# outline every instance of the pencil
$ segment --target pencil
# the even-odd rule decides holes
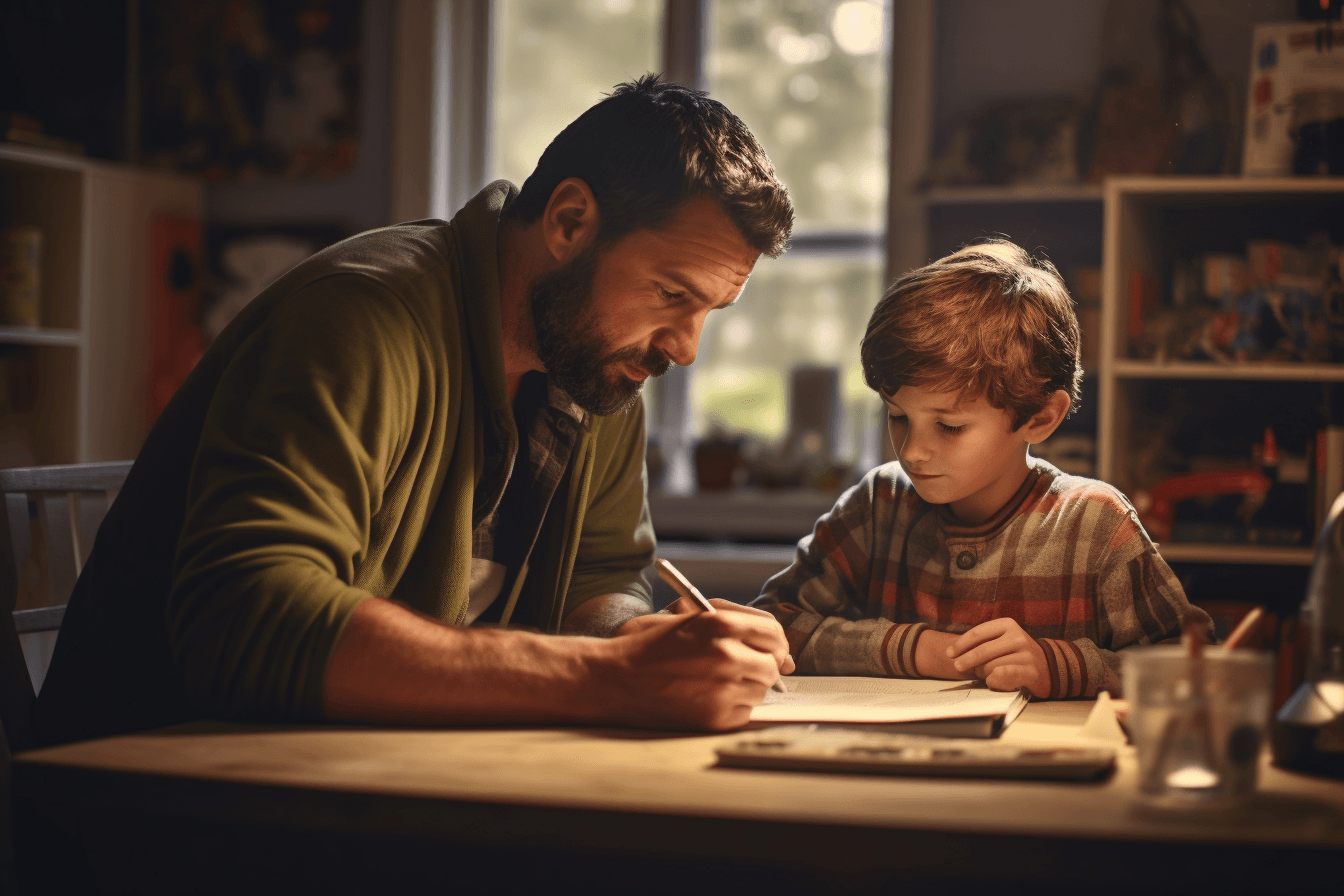
[[[665,559],[660,558],[654,562],[660,577],[680,596],[689,597],[697,603],[705,613],[716,614],[716,609],[692,583],[672,564]],[[780,693],[786,691],[778,679],[770,688]]]
[[[674,566],[667,559],[659,558],[655,564],[661,578],[680,596],[692,598],[701,608],[706,613],[715,614],[716,610],[697,588]]]
[[[1230,634],[1222,646],[1227,650],[1231,650],[1237,647],[1262,616],[1263,608],[1259,606],[1255,606],[1247,613]]]

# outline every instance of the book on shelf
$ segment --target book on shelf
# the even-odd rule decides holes
[[[0,140],[41,148],[82,155],[86,150],[82,143],[48,134],[44,130],[43,124],[36,118],[17,112],[2,112],[0,116]]]

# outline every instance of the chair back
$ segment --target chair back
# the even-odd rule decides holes
[[[69,597],[91,549],[98,527],[131,468],[131,461],[0,469],[0,493],[4,494],[5,510],[0,521],[0,581],[0,715],[10,752],[32,745],[31,711],[36,692],[40,689]]]

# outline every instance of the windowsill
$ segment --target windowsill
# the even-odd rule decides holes
[[[676,496],[652,491],[649,496],[650,512],[658,538],[691,539],[714,541],[759,541],[792,544],[811,531],[818,518],[833,507],[841,490],[799,489],[776,490],[737,489],[725,491],[701,492]]]

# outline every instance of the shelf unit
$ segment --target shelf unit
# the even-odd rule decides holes
[[[204,186],[199,180],[165,172],[91,160],[78,156],[0,143],[0,226],[37,225],[44,235],[41,265],[42,327],[0,327],[0,346],[7,355],[30,354],[32,400],[18,410],[0,417],[0,465],[47,464],[116,460],[134,457],[149,427],[150,292],[153,288],[150,251],[151,229],[161,216],[201,219],[204,207]]]
[[[1077,277],[1090,267],[1093,285],[1102,263],[1103,187],[1090,184],[1015,184],[931,187],[914,195],[920,206],[929,259],[938,258],[970,242],[1000,235],[1011,240],[1035,255],[1044,256],[1056,265],[1075,298],[1088,304],[1078,313],[1083,331],[1085,368],[1081,406],[1060,426],[1058,439],[1042,445],[1038,453],[1075,473],[1096,476],[1096,466],[1078,452],[1078,436],[1095,441],[1098,410],[1095,367],[1100,337],[1095,290],[1089,298]],[[1068,450],[1063,444],[1066,438],[1073,443]]]
[[[1098,476],[1130,495],[1150,484],[1138,467],[1144,446],[1156,441],[1150,429],[1153,406],[1173,395],[1198,405],[1197,425],[1212,431],[1254,428],[1260,418],[1277,420],[1289,430],[1310,431],[1324,401],[1320,396],[1344,381],[1344,364],[1268,362],[1222,364],[1215,362],[1150,360],[1133,357],[1128,339],[1129,283],[1136,272],[1162,291],[1169,286],[1174,265],[1204,253],[1243,253],[1249,239],[1279,239],[1300,245],[1310,232],[1329,232],[1333,246],[1344,243],[1344,178],[1251,179],[1212,177],[1184,178],[1125,177],[1108,180],[1105,190],[1104,257],[1102,291],[1102,362],[1099,371]],[[1220,564],[1310,565],[1312,555],[1310,545],[1165,542],[1161,551],[1168,560]]]

